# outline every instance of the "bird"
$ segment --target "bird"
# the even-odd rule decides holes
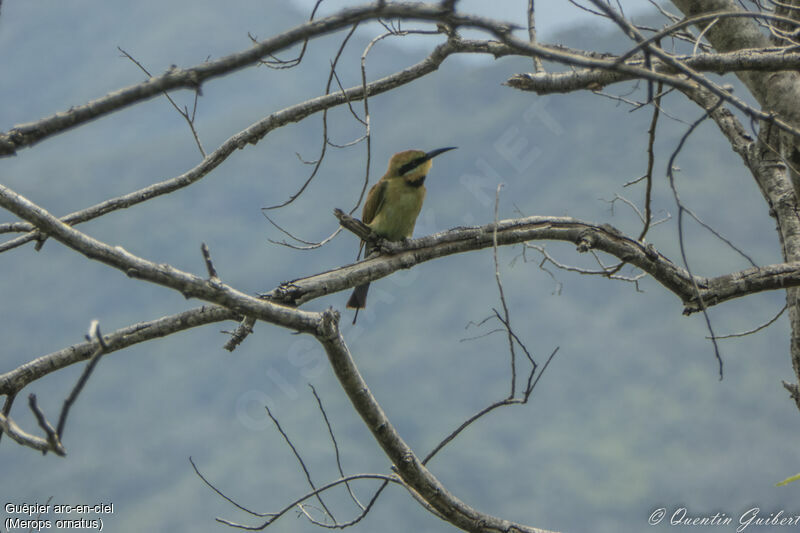
[[[407,150],[394,154],[390,159],[386,173],[369,191],[362,211],[362,221],[379,236],[390,241],[401,241],[411,237],[426,194],[424,182],[432,166],[432,158],[457,147],[445,147],[426,152],[421,150]],[[349,298],[346,306],[356,310],[352,324],[356,324],[358,311],[366,306],[366,299],[370,283],[366,283],[356,287]],[[365,248],[365,258],[375,251],[376,247],[368,245]],[[365,244],[362,240],[358,253]]]

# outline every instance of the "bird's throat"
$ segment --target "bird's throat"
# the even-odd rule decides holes
[[[421,176],[406,180],[409,186],[416,188],[420,187],[420,186],[424,185],[425,179],[426,179],[426,175],[421,175]]]

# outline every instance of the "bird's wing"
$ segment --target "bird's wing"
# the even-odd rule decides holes
[[[387,185],[387,181],[382,179],[370,189],[365,202],[362,214],[362,221],[366,224],[370,224],[380,210],[384,202]]]

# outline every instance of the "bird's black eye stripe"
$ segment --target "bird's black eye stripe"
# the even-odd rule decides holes
[[[429,159],[427,156],[421,156],[403,165],[399,169],[399,175],[403,175],[417,167]]]

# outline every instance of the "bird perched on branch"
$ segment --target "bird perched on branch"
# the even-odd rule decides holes
[[[394,154],[390,159],[386,174],[370,189],[363,208],[362,221],[381,237],[390,241],[400,241],[411,237],[426,194],[424,182],[432,166],[432,159],[438,155],[457,147],[447,147],[426,152],[418,150],[408,150]],[[359,309],[365,308],[369,282],[355,288],[347,303],[347,307],[357,309],[352,323],[355,325]],[[375,251],[375,246],[366,245],[365,258]]]

